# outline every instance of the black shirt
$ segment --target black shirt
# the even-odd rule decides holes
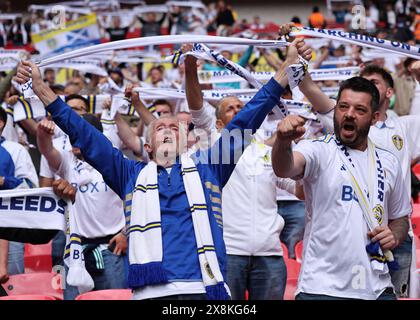
[[[126,36],[129,29],[129,27],[124,27],[126,28],[110,28],[104,29],[109,33],[110,37],[110,41],[117,41],[126,39]]]

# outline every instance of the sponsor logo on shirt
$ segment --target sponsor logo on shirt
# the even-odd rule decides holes
[[[100,181],[96,182],[90,182],[86,184],[80,185],[79,185],[76,183],[71,183],[73,187],[75,187],[79,192],[84,193],[104,192],[108,192],[108,190],[110,190],[104,181],[98,182]]]

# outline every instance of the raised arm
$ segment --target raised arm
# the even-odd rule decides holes
[[[320,113],[326,113],[332,110],[335,105],[335,101],[331,99],[326,95],[322,91],[318,86],[312,79],[309,73],[307,73],[304,78],[299,85],[300,90],[307,98],[312,105],[314,110]],[[309,53],[311,49],[309,45],[305,43],[303,38],[295,38],[296,45],[299,55],[303,57],[309,61],[312,55]],[[285,24],[280,27],[280,33],[283,35],[290,33],[294,24]]]
[[[228,180],[234,169],[239,157],[248,143],[250,142],[251,136],[260,127],[266,116],[278,103],[285,87],[288,83],[288,79],[286,71],[291,64],[297,63],[298,59],[297,49],[294,43],[289,46],[287,59],[271,80],[260,89],[257,93],[232,120],[221,133],[221,137],[210,150],[208,154],[208,159],[209,163],[214,163],[216,154],[219,162],[211,167],[218,177],[220,182],[223,187]]]
[[[125,186],[134,173],[137,165],[135,161],[125,159],[122,153],[113,147],[111,142],[99,131],[93,127],[79,116],[46,85],[42,80],[39,69],[33,62],[27,61],[22,61],[18,67],[18,72],[15,80],[22,84],[28,82],[32,77],[33,91],[38,96],[52,116],[54,121],[65,133],[69,135],[72,146],[80,148],[84,159],[102,174],[107,184],[122,198],[125,193]],[[142,167],[145,164],[137,164]]]
[[[134,86],[130,85],[127,85],[125,93],[127,97],[131,97],[131,101],[135,109],[140,116],[146,126],[148,126],[152,121],[156,119],[155,117],[144,104],[141,100],[138,93],[133,92]]]
[[[60,152],[54,148],[52,141],[52,137],[54,133],[55,126],[54,122],[47,119],[43,119],[38,125],[37,134],[37,143],[39,150],[44,156],[47,160],[50,167],[57,171],[59,168],[62,160]]]
[[[314,110],[320,113],[327,113],[332,110],[335,106],[335,100],[329,98],[319,87],[312,79],[309,73],[305,77],[301,83],[300,82],[299,88],[301,91],[312,105]]]
[[[278,177],[287,178],[298,178],[303,176],[306,162],[304,156],[298,152],[293,152],[291,147],[292,141],[302,136],[305,131],[304,125],[305,123],[305,119],[296,115],[289,115],[278,124],[277,136],[272,151],[272,164],[274,172]]]
[[[193,56],[189,55],[185,59],[185,71],[186,87],[185,85],[186,92],[186,96],[188,104],[190,111],[200,111],[203,107],[203,99],[200,85],[197,72],[197,58]],[[188,48],[185,46],[183,46],[183,52],[188,51]]]
[[[127,123],[118,112],[117,112],[114,119],[116,124],[118,128],[118,135],[125,145],[125,146],[131,150],[137,155],[141,155],[142,153],[142,144],[140,139],[135,133],[129,126]]]

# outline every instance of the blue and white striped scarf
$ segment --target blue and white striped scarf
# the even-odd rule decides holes
[[[151,285],[168,283],[167,275],[162,264],[163,257],[161,216],[157,178],[157,164],[152,161],[139,173],[133,193],[131,216],[127,217],[129,221],[129,226],[127,230],[129,242],[129,268],[128,283],[131,288],[140,288]],[[216,254],[208,216],[208,210],[200,177],[194,162],[185,154],[181,158],[181,163],[184,185],[191,211],[201,272],[208,299],[213,300],[224,300],[229,299],[229,291],[221,273]]]

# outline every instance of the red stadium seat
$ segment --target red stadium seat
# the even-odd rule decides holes
[[[419,269],[420,269],[420,239],[419,237],[415,235],[413,241],[415,241],[416,253],[416,268]]]
[[[51,296],[62,301],[63,297],[63,291],[61,287],[62,280],[61,275],[53,273],[31,273],[29,274],[22,274],[10,276],[10,278],[8,282],[2,285],[5,290],[9,296],[26,295],[40,295]]]
[[[52,241],[46,244],[38,245],[25,244],[24,265],[25,263],[25,273],[46,272],[52,272],[52,259],[51,255],[52,249]]]
[[[52,296],[38,295],[15,295],[17,296],[12,296],[0,297],[0,300],[57,300],[56,298]]]
[[[419,180],[420,178],[420,163],[417,164],[412,167],[413,174],[414,173],[417,177]]]
[[[413,204],[413,210],[411,218],[412,225],[414,234],[418,237],[420,236],[420,204]]]
[[[284,258],[287,270],[287,279],[298,279],[301,265],[299,262],[293,259]]]
[[[288,279],[286,285],[284,296],[284,300],[295,300],[295,293],[297,285],[297,279]]]
[[[303,241],[299,241],[296,245],[295,247],[296,259],[300,264],[302,262],[303,250]]]
[[[93,291],[78,295],[75,300],[131,300],[132,298],[132,291],[129,289],[111,289],[109,290],[103,290]]]

